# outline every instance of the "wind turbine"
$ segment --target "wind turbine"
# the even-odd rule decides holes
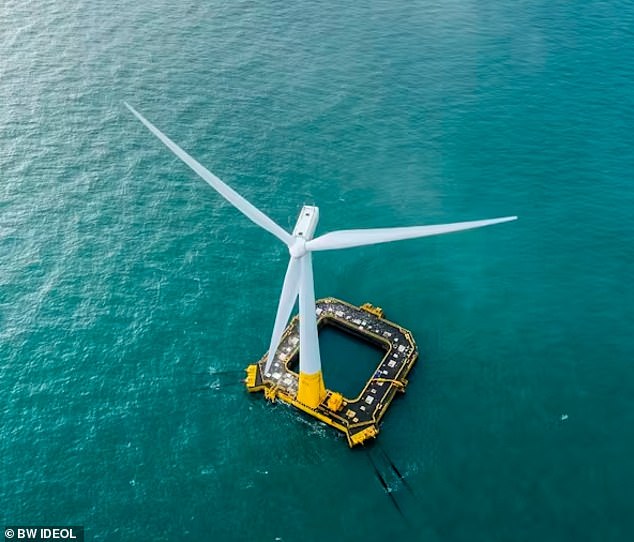
[[[361,246],[429,236],[477,228],[515,220],[517,216],[437,225],[372,229],[340,230],[313,238],[319,217],[319,208],[314,206],[304,206],[291,235],[204,167],[128,104],[124,102],[125,106],[167,147],[215,190],[253,222],[275,236],[287,246],[290,256],[278,306],[264,373],[268,373],[297,297],[299,297],[299,327],[300,341],[298,401],[313,410],[322,402],[326,394],[321,368],[318,338],[312,263],[312,252]]]

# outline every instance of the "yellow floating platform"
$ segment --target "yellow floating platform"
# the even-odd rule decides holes
[[[324,400],[314,409],[297,401],[299,375],[289,367],[299,352],[299,339],[298,316],[294,317],[285,330],[269,372],[264,375],[267,353],[256,364],[248,365],[245,383],[249,392],[263,391],[265,398],[273,402],[278,399],[341,431],[345,434],[350,447],[364,443],[368,439],[376,437],[379,431],[379,424],[397,392],[404,392],[407,385],[406,377],[418,358],[418,349],[409,331],[385,319],[382,310],[367,303],[359,307],[334,298],[327,298],[316,301],[317,326],[332,325],[380,347],[385,351],[384,356],[358,396],[354,399],[348,398],[335,391],[327,390]]]

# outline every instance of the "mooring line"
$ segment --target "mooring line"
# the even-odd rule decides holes
[[[381,474],[376,464],[371,455],[369,449],[367,452],[367,456],[374,470],[375,474],[382,486],[386,494],[388,495],[394,506],[406,523],[408,523],[407,519],[387,483],[385,479]]]
[[[379,449],[387,461],[394,472],[412,495],[416,495],[415,494],[411,486],[400,471],[396,466],[384,449],[377,442],[376,444]]]

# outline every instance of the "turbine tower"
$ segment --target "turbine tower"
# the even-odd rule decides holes
[[[296,300],[299,296],[299,382],[297,400],[313,410],[322,402],[326,394],[321,367],[318,338],[312,263],[312,252],[361,246],[442,234],[487,226],[515,220],[516,216],[439,225],[370,229],[344,230],[329,233],[313,238],[319,218],[319,209],[314,206],[304,206],[291,235],[204,167],[128,104],[124,102],[125,106],[167,147],[215,190],[253,222],[275,236],[287,246],[290,257],[283,284],[269,348],[265,372],[269,371],[285,327],[289,319]]]

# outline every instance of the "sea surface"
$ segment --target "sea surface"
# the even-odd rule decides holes
[[[0,525],[84,524],[89,541],[466,541],[630,541],[634,536],[634,9],[632,1],[454,0],[343,2],[234,1],[4,0],[0,6]],[[444,236],[315,254],[316,294],[382,306],[389,318],[412,330],[422,352],[405,395],[398,397],[383,422],[377,445],[351,452],[338,432],[244,391],[241,370],[266,352],[287,259],[286,248],[235,210],[169,152],[122,105],[129,102],[190,153],[285,228],[291,229],[303,202],[321,207],[320,233],[340,229],[419,225],[519,214],[518,222]],[[339,337],[323,336],[325,378],[335,372],[342,386],[357,383],[372,353]]]

